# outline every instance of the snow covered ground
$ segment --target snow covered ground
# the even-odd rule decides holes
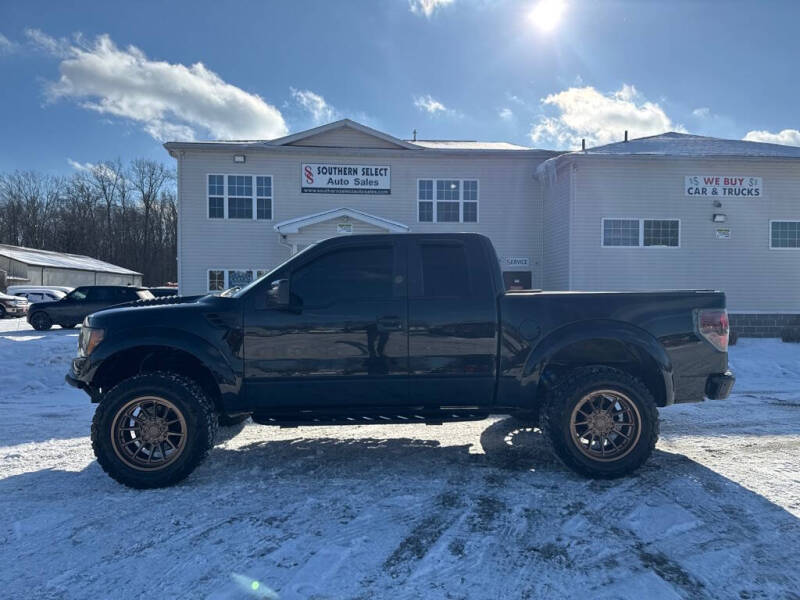
[[[93,459],[87,435],[93,408],[85,395],[62,382],[77,343],[77,331],[32,332],[22,320],[0,320],[0,588],[3,598],[292,598],[581,598],[606,599],[741,598],[800,598],[800,346],[746,338],[731,350],[731,364],[739,379],[731,400],[662,409],[662,438],[651,461],[636,476],[612,482],[583,480],[538,454],[538,432],[517,430],[504,418],[467,424],[278,429],[249,424],[220,442],[203,465],[183,484],[167,490],[131,491],[107,477]]]

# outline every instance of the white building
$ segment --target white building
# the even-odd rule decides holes
[[[401,140],[346,119],[275,140],[230,142],[171,142],[164,145],[178,162],[179,210],[179,283],[181,294],[214,292],[247,282],[309,244],[331,236],[355,233],[479,231],[493,239],[508,285],[565,290],[702,288],[723,289],[741,334],[767,335],[794,321],[800,310],[800,208],[796,192],[800,183],[800,148],[718,139],[672,133],[567,154],[497,142]]]
[[[83,285],[141,285],[143,274],[87,256],[0,244],[0,269],[6,272],[9,285],[26,284],[40,286],[62,286],[75,287]]]

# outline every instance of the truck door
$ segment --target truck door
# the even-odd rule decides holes
[[[415,239],[409,246],[409,337],[410,403],[417,403],[436,408],[443,406],[485,406],[493,401],[497,350],[497,303],[484,249],[476,238],[426,238]]]
[[[404,405],[407,399],[408,359],[406,252],[405,240],[376,237],[369,240],[346,240],[309,251],[309,256],[292,264],[288,277],[290,281],[290,306],[283,309],[245,310],[245,389],[251,404],[269,407],[330,407]]]

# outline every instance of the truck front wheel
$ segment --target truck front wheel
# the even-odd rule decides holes
[[[188,378],[169,372],[154,372],[135,376],[121,382],[103,397],[95,412],[91,432],[93,450],[101,467],[115,480],[132,488],[154,488],[172,485],[187,477],[206,456],[214,441],[218,425],[214,406],[198,384]]]
[[[606,367],[591,367],[574,370],[556,389],[546,403],[541,419],[544,436],[555,456],[571,469],[585,476],[599,478],[615,478],[631,473],[643,464],[650,456],[658,438],[658,413],[652,394],[640,380],[623,371]]]

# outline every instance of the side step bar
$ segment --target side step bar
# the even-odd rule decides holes
[[[303,426],[393,424],[403,424],[420,423],[428,425],[440,425],[445,422],[471,421],[482,420],[488,417],[490,413],[479,411],[464,411],[446,410],[436,411],[424,410],[398,413],[397,411],[385,410],[378,412],[338,413],[322,411],[305,411],[281,414],[277,413],[255,413],[251,416],[254,422],[265,425],[273,425],[285,428]]]

